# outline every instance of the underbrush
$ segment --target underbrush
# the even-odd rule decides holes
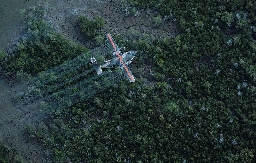
[[[3,163],[22,163],[22,162],[19,158],[18,160],[17,154],[14,150],[9,148],[2,144],[2,142],[0,142],[0,162]]]
[[[104,26],[105,22],[103,18],[99,17],[95,18],[95,20],[89,20],[87,17],[83,16],[79,16],[78,19],[78,23],[80,27],[82,34],[89,39],[93,39],[98,37],[102,35],[103,34],[102,31],[101,31]]]

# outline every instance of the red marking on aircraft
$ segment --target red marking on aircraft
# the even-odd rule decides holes
[[[132,81],[135,81],[134,77],[132,76],[129,70],[126,66],[121,55],[120,54],[116,46],[115,45],[115,44],[110,34],[108,32],[107,36],[110,41],[112,45],[112,47],[113,47],[115,52],[118,57],[117,59],[119,59],[122,65],[126,71],[129,77]]]

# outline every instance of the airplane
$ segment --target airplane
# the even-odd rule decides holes
[[[113,54],[113,58],[109,60],[105,61],[106,62],[102,64],[98,64],[96,59],[94,58],[95,57],[91,58],[91,62],[94,66],[94,68],[99,76],[102,72],[102,68],[111,68],[115,66],[119,66],[123,73],[128,79],[131,82],[135,82],[135,79],[130,70],[128,67],[128,66],[132,61],[132,60],[135,56],[137,52],[135,51],[129,51],[122,54],[121,51],[121,49],[119,49],[115,42],[109,33],[107,33],[107,38],[110,42],[112,46],[114,51]]]

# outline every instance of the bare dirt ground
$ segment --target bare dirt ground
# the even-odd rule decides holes
[[[75,42],[88,46],[87,42],[84,37],[80,34],[76,21],[77,15],[83,15],[93,19],[99,16],[104,18],[105,22],[105,26],[104,31],[114,34],[121,34],[128,39],[130,35],[141,35],[146,34],[155,37],[173,37],[179,33],[176,22],[162,20],[160,23],[155,21],[157,14],[155,11],[149,10],[145,11],[141,10],[130,14],[128,8],[122,6],[121,0],[50,0],[52,1],[40,3],[45,9],[45,19],[50,22],[53,28],[62,33]],[[20,102],[16,101],[17,94],[27,89],[27,86],[21,83],[6,83],[4,79],[0,76],[0,139],[8,145],[16,149],[25,162],[38,163],[43,162],[44,156],[44,149],[41,145],[34,141],[31,141],[25,131],[27,126],[40,123],[46,116],[39,110],[39,101],[36,101],[28,105],[24,105]],[[23,21],[19,11],[24,8],[31,7],[39,2],[39,0],[11,0],[4,3],[0,0],[0,15],[0,23],[0,50],[8,51],[11,45],[17,41],[22,31]]]
[[[36,5],[38,0],[10,0],[6,1],[4,0],[0,0],[0,39],[0,50],[8,50],[7,48],[9,47],[12,42],[17,41],[19,34],[21,31],[24,24],[23,21],[21,13],[20,15],[20,10],[24,8],[28,8],[28,7]]]
[[[130,34],[134,36],[150,35],[157,38],[162,37],[175,37],[179,32],[178,24],[173,21],[167,21],[163,17],[160,22],[156,22],[157,12],[152,10],[135,10],[134,13],[131,13],[131,8],[126,6],[119,0],[91,0],[85,1],[79,0],[77,1],[71,1],[67,4],[58,2],[46,5],[47,12],[45,18],[50,21],[53,27],[58,31],[62,33],[74,41],[79,43],[86,44],[86,40],[81,34],[78,28],[76,21],[78,15],[82,15],[88,17],[89,19],[93,19],[97,17],[102,17],[105,21],[105,26],[104,31],[109,32],[113,34],[120,34],[128,39]]]
[[[44,118],[44,114],[40,111],[39,106],[39,102],[35,102],[28,105],[23,105],[22,101],[17,101],[17,97],[18,93],[23,91],[26,89],[26,85],[19,83],[7,83],[2,79],[0,77],[0,112],[1,110],[0,119],[0,139],[9,146],[17,150],[19,156],[23,157],[26,162],[42,162],[43,154],[43,148],[39,144],[35,142],[29,141],[28,136],[26,132],[26,128],[28,125],[40,123]]]

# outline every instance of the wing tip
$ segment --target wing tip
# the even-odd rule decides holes
[[[135,79],[132,75],[132,78],[129,78],[130,83],[131,82],[135,82]]]

